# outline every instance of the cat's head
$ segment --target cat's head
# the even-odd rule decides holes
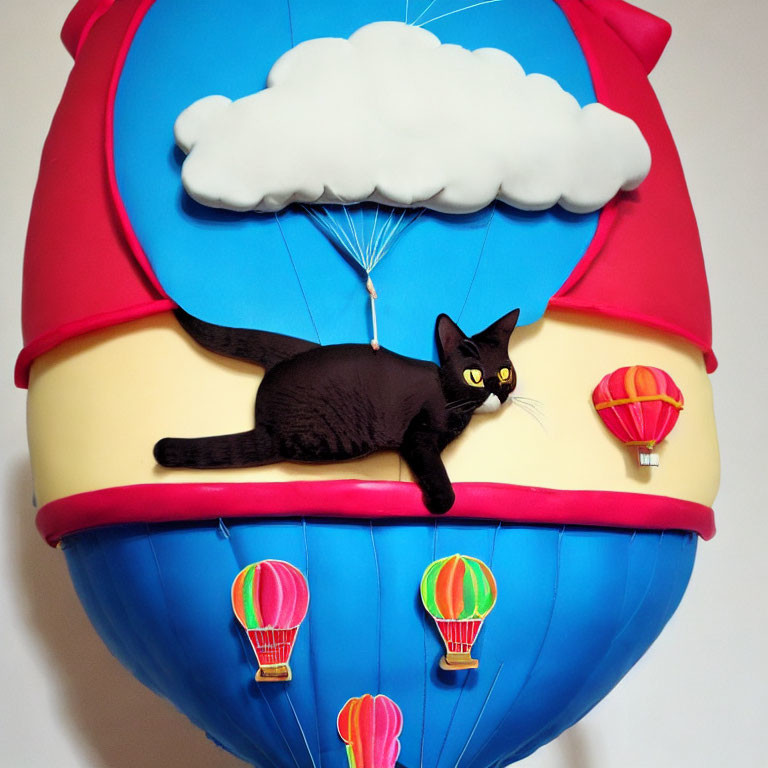
[[[519,318],[519,309],[515,309],[502,317],[484,330],[472,336],[467,336],[446,314],[441,314],[436,320],[436,335],[441,367],[441,381],[450,408],[460,411],[465,409],[477,412],[489,412],[497,410],[507,399],[516,386],[516,373],[508,354],[509,340]]]

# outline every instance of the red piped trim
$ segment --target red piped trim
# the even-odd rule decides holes
[[[609,235],[618,218],[618,207],[617,198],[613,198],[601,209],[598,219],[598,224],[594,235],[587,249],[573,271],[553,297],[553,299],[566,293],[581,280],[608,241]],[[586,41],[588,39],[578,19],[567,12],[561,0],[554,0],[568,21],[580,46],[589,70],[595,93],[599,100],[606,90],[606,85],[596,58]]]
[[[109,9],[113,4],[115,0],[79,0],[67,17],[61,31],[61,39],[65,47],[72,57],[76,59],[79,52],[92,27]]]
[[[273,483],[220,483],[148,484],[108,488],[74,495],[48,503],[39,510],[36,521],[38,530],[53,547],[65,536],[91,528],[123,524],[185,522],[233,518],[298,516],[372,519],[403,518],[435,519],[424,507],[420,489],[412,482],[340,480]],[[489,519],[522,524],[572,525],[637,529],[694,531],[707,541],[715,535],[713,509],[697,503],[655,495],[601,491],[570,491],[492,483],[455,483],[456,500],[452,510],[440,519]]]
[[[130,222],[130,218],[120,195],[116,177],[114,157],[114,111],[117,91],[124,66],[135,36],[144,18],[155,0],[143,0],[136,10],[120,46],[113,70],[108,92],[106,111],[105,148],[109,190],[119,222],[131,251],[152,285],[162,297],[167,297],[166,293],[155,274],[149,261]]]
[[[682,328],[652,316],[584,301],[567,296],[556,295],[549,301],[548,308],[560,310],[569,310],[633,322],[651,328],[683,338],[703,350],[705,364],[707,373],[713,373],[719,364],[713,351],[704,341]]]
[[[15,370],[15,385],[20,388],[29,387],[30,367],[37,357],[49,351],[63,342],[80,335],[163,312],[175,309],[177,305],[169,299],[160,299],[149,303],[120,309],[116,311],[89,316],[61,326],[46,334],[37,338],[23,349],[17,359]]]
[[[615,198],[605,205],[599,214],[597,227],[593,238],[584,254],[566,280],[553,297],[553,299],[568,292],[585,275],[592,263],[599,254],[608,241],[609,235],[617,219],[618,213],[617,199]]]

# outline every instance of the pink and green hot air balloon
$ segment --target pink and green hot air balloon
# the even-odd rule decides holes
[[[350,768],[394,768],[400,749],[399,737],[402,731],[403,721],[401,710],[391,699],[384,695],[366,694],[360,697],[350,699],[341,710],[337,719],[338,732],[345,744]]]
[[[447,653],[440,661],[442,669],[475,669],[479,662],[471,657],[471,650],[485,617],[495,605],[497,592],[495,580],[488,566],[476,558],[456,554],[436,561],[427,567],[421,580],[421,599],[428,613],[434,618],[445,645]]]
[[[248,566],[236,576],[232,586],[232,605],[236,617],[246,631],[259,663],[259,670],[256,677],[256,681],[286,681],[291,679],[291,671],[288,664],[299,626],[307,612],[309,597],[307,582],[304,576],[295,566],[281,560],[265,560]]]

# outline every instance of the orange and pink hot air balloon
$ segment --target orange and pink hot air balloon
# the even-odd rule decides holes
[[[445,645],[447,653],[440,661],[442,669],[475,669],[479,662],[471,657],[471,650],[485,617],[495,605],[497,592],[495,579],[487,565],[473,557],[457,554],[436,561],[428,566],[421,580],[421,596],[424,607],[434,619]]]
[[[299,626],[307,612],[309,598],[307,582],[304,576],[295,566],[281,560],[265,560],[245,567],[236,577],[232,586],[232,604],[235,615],[246,631],[259,663],[259,670],[256,677],[257,681],[286,681],[291,679],[291,671],[288,664]]]
[[[611,432],[627,446],[636,446],[638,450],[638,459],[641,466],[658,466],[658,455],[653,452],[654,447],[668,435],[675,425],[684,404],[682,393],[670,376],[663,370],[648,366],[635,365],[621,368],[604,377],[593,392],[593,403],[602,420]]]
[[[391,699],[384,695],[366,695],[348,700],[338,715],[337,724],[339,735],[346,745],[347,754],[350,768],[394,768],[400,749],[399,737],[402,731],[403,721],[401,710]]]

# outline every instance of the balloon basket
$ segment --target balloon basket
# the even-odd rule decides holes
[[[638,462],[641,467],[659,467],[659,455],[648,448],[638,448]]]
[[[483,619],[455,620],[435,619],[438,629],[443,640],[446,651],[445,656],[441,658],[439,665],[442,669],[447,670],[476,669],[479,665],[479,661],[471,657],[472,646],[482,626]]]
[[[269,628],[260,628],[248,630],[248,635],[260,666],[256,677],[257,682],[284,682],[292,679],[291,669],[288,665],[298,628],[294,627],[289,629]]]
[[[260,667],[254,679],[258,682],[287,682],[292,680],[292,673],[290,667],[286,664],[273,665]]]
[[[470,652],[462,653],[454,653],[448,652],[440,660],[439,664],[440,668],[447,671],[451,671],[471,669],[476,669],[479,665],[479,661],[471,657]]]

